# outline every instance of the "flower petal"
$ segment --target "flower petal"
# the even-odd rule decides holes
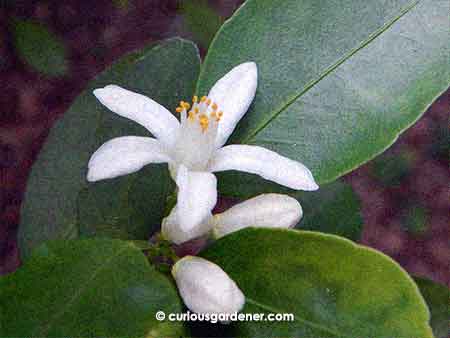
[[[235,67],[223,77],[217,81],[210,91],[208,97],[214,102],[218,104],[219,109],[224,113],[218,127],[216,142],[217,147],[224,145],[239,121],[247,111],[255,96],[257,85],[257,65],[253,62],[246,62]]]
[[[209,218],[205,221],[185,232],[180,226],[179,220],[178,209],[175,205],[170,213],[167,217],[163,219],[162,223],[161,232],[164,237],[168,240],[176,244],[180,244],[190,240],[204,235],[210,231],[212,227],[212,223],[209,222]]]
[[[175,280],[181,296],[187,307],[192,311],[203,314],[232,314],[241,310],[245,303],[245,296],[233,280],[217,265],[203,258],[190,256],[185,256],[176,263],[172,268],[172,274]]]
[[[110,85],[93,91],[98,100],[109,109],[119,115],[130,119],[142,125],[148,130],[158,139],[168,146],[172,145],[176,138],[180,124],[175,116],[171,114],[168,110],[158,103],[143,95],[127,90],[115,85]]]
[[[216,178],[212,173],[206,172],[200,172],[188,171],[185,166],[181,165],[178,169],[176,182],[178,187],[177,205],[178,221],[181,229],[185,232],[196,232],[194,228],[198,227],[211,216],[211,212],[217,201],[217,182]]]
[[[214,215],[213,219],[214,229],[214,237],[219,238],[231,233],[247,227],[263,227],[286,228],[294,227],[299,221],[303,214],[300,204],[296,199],[286,195],[280,194],[274,194],[263,194],[245,201],[234,206],[222,213]]]
[[[257,146],[243,145],[230,145],[217,150],[209,165],[209,171],[214,172],[229,170],[234,170],[243,171],[259,175],[264,178],[293,189],[310,191],[319,189],[315,181],[312,174],[308,168],[299,162],[291,160],[265,148]]]
[[[115,177],[135,172],[139,170],[148,163],[162,163],[171,161],[170,157],[165,153],[159,141],[148,137],[127,136],[112,139],[102,145],[91,157],[88,164],[88,169],[87,180],[91,182]]]

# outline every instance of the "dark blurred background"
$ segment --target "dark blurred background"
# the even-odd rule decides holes
[[[243,0],[183,1],[170,0],[160,1],[128,0],[54,1],[16,1],[0,0],[0,168],[0,274],[14,271],[19,264],[16,235],[20,206],[30,169],[52,125],[64,112],[90,79],[123,54],[157,40],[175,36],[181,36],[195,41],[200,47],[203,56],[216,30],[241,4]],[[402,135],[387,152],[342,178],[350,183],[362,202],[362,212],[365,223],[361,243],[378,249],[394,258],[410,273],[450,285],[450,255],[449,172],[448,167],[450,90],[435,102],[415,125]],[[46,49],[40,48],[44,40]]]

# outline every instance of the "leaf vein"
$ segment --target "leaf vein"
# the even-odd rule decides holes
[[[306,84],[306,86],[299,93],[289,100],[283,106],[264,122],[261,123],[253,132],[249,133],[247,137],[242,140],[241,143],[249,143],[253,137],[254,137],[282,113],[283,111],[311,89],[323,79],[358,52],[367,46],[379,36],[389,29],[392,25],[413,9],[422,0],[414,0],[402,9],[398,15],[388,22],[384,24],[376,31],[369,35],[367,39],[362,41],[360,45],[350,50],[348,54],[345,55],[336,62],[325,69],[326,70],[315,79]]]

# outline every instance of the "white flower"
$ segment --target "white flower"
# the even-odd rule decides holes
[[[303,212],[300,204],[296,199],[286,195],[270,193],[272,194],[263,194],[250,199],[238,204],[219,214],[214,215],[210,221],[213,234],[216,239],[220,238],[228,234],[247,227],[291,228],[298,224],[303,214]]]
[[[200,99],[194,96],[192,105],[182,101],[177,109],[181,116],[180,121],[165,108],[147,97],[113,85],[94,90],[94,94],[101,103],[117,114],[135,121],[145,127],[156,138],[129,136],[115,138],[105,143],[94,153],[89,161],[87,179],[91,181],[112,178],[137,171],[149,163],[168,163],[172,177],[176,180],[179,188],[191,201],[178,199],[177,213],[181,219],[179,223],[184,231],[190,231],[209,215],[216,199],[216,181],[213,172],[232,170],[238,170],[260,175],[264,178],[297,190],[314,190],[318,189],[311,172],[304,165],[261,147],[248,145],[233,145],[223,146],[250,105],[255,95],[257,84],[257,68],[255,63],[247,62],[235,67],[214,85],[207,96]],[[178,174],[183,166],[186,168],[179,178]],[[195,206],[195,212],[187,207],[191,205]],[[183,184],[189,184],[188,189]]]
[[[289,228],[294,227],[300,220],[303,214],[300,203],[296,199],[286,195],[270,193],[272,194],[263,194],[238,204],[219,214],[211,215],[187,232],[179,223],[183,220],[178,213],[177,206],[174,207],[169,215],[162,222],[162,235],[167,239],[177,244],[182,243],[193,238],[199,237],[211,231],[214,238],[218,239],[228,234],[247,227],[258,227]]]
[[[245,297],[234,281],[217,265],[203,258],[190,256],[186,256],[177,262],[172,268],[172,274],[175,280],[181,296],[185,304],[191,311],[202,314],[231,314],[239,311],[243,308],[245,301]]]

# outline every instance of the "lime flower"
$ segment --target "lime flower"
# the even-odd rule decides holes
[[[172,178],[176,180],[180,191],[187,192],[179,195],[185,196],[189,201],[178,199],[177,212],[180,216],[180,225],[187,233],[209,216],[217,197],[216,180],[212,173],[229,170],[238,170],[260,175],[264,178],[296,190],[316,190],[318,187],[310,170],[300,163],[289,159],[262,147],[247,145],[224,145],[239,121],[248,109],[255,95],[257,84],[257,68],[255,63],[247,62],[237,66],[224,76],[213,86],[208,95],[200,98],[194,95],[192,104],[182,101],[176,110],[180,115],[180,121],[165,108],[149,98],[114,85],[94,90],[94,94],[102,104],[119,115],[130,119],[144,126],[155,138],[147,137],[128,136],[115,138],[102,145],[92,156],[88,164],[87,180],[94,181],[111,178],[135,172],[150,163],[168,163]],[[195,211],[186,206],[195,206]]]
[[[240,203],[219,214],[209,215],[204,221],[188,230],[181,226],[182,218],[178,213],[178,206],[175,206],[167,217],[163,219],[162,226],[162,236],[176,244],[180,244],[194,238],[196,238],[211,232],[212,236],[216,239],[220,238],[228,234],[247,227],[258,227],[289,228],[294,227],[300,220],[303,214],[300,203],[296,199],[286,195],[269,193],[271,194],[263,194]]]
[[[234,281],[217,265],[203,258],[190,256],[185,256],[172,267],[172,274],[176,282],[181,297],[188,308],[192,311],[202,314],[232,314],[239,311],[243,308],[245,301],[245,297]]]

